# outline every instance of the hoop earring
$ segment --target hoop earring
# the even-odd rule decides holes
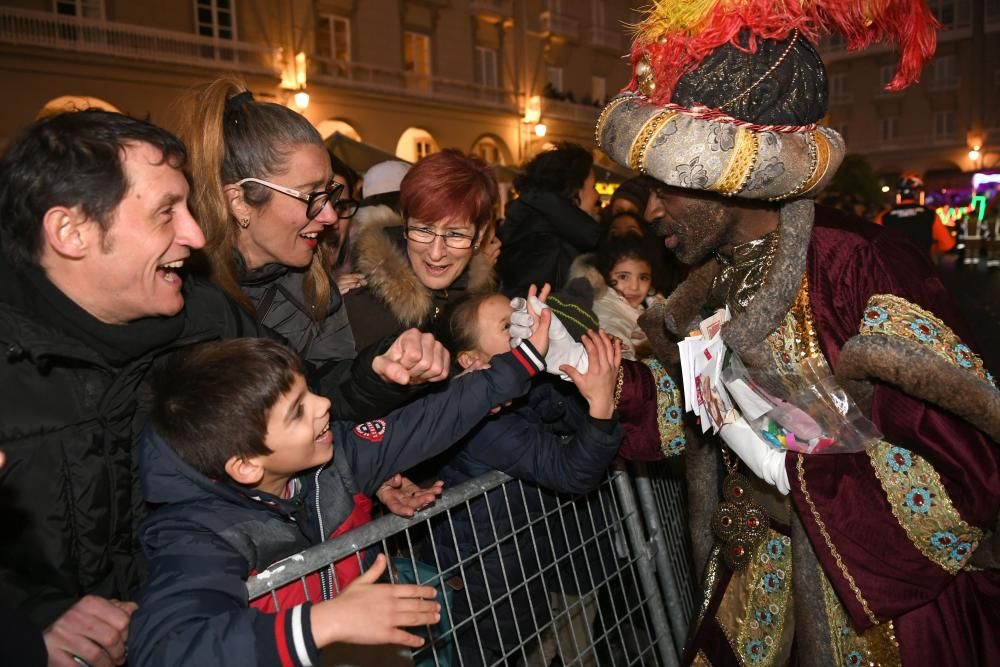
[[[248,228],[250,224],[249,218],[243,217],[245,218],[240,218],[238,221],[239,226],[244,229]]]

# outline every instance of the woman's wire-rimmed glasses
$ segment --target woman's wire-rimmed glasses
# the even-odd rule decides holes
[[[306,203],[306,215],[309,220],[316,218],[322,211],[328,202],[337,202],[344,185],[333,181],[325,190],[306,193],[261,179],[253,177],[249,177],[237,181],[235,185],[241,186],[246,183],[250,182],[258,184],[286,195],[300,200]]]
[[[472,236],[452,231],[440,234],[429,228],[423,227],[415,227],[407,226],[405,229],[405,235],[408,240],[423,244],[431,244],[437,236],[442,238],[446,246],[456,249],[467,249],[473,246],[475,238]]]

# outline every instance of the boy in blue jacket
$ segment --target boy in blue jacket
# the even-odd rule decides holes
[[[522,486],[497,489],[470,503],[468,511],[452,511],[449,521],[434,521],[432,544],[424,545],[419,558],[463,579],[465,593],[456,594],[452,613],[461,665],[468,667],[524,658],[521,654],[508,655],[521,643],[528,643],[528,651],[540,649],[539,641],[529,639],[550,621],[548,591],[579,597],[591,594],[595,585],[584,573],[592,571],[602,576],[615,566],[608,526],[580,525],[573,521],[549,530],[548,524],[558,522],[557,507],[566,502],[555,494],[585,494],[598,488],[621,445],[624,433],[615,407],[621,360],[621,344],[600,331],[585,334],[582,341],[589,364],[583,374],[569,364],[547,370],[566,374],[572,383],[552,377],[535,383],[528,394],[479,424],[451,451],[439,474],[448,488],[496,469],[522,481]],[[469,369],[483,363],[497,363],[509,346],[508,332],[513,308],[502,294],[481,294],[454,303],[442,317],[438,336],[461,368]],[[553,564],[573,551],[577,575]],[[568,645],[562,649],[563,664],[577,663]],[[591,605],[587,597],[584,617],[590,617]],[[578,602],[572,613],[581,612],[584,603]],[[548,328],[548,320],[535,328]],[[578,636],[581,646],[589,640]]]
[[[140,540],[150,567],[130,629],[129,658],[131,665],[249,665],[295,667],[317,664],[320,649],[334,642],[420,646],[424,640],[399,628],[436,623],[440,610],[431,587],[374,584],[386,565],[381,555],[363,576],[357,558],[349,558],[307,579],[308,600],[300,582],[279,592],[280,612],[270,598],[249,602],[244,582],[256,571],[370,519],[370,497],[384,480],[442,451],[461,438],[495,406],[527,392],[532,377],[543,369],[548,332],[499,356],[488,369],[454,379],[444,391],[429,394],[379,420],[356,425],[329,419],[329,401],[308,391],[300,359],[278,343],[262,339],[239,339],[201,345],[183,354],[154,380],[154,407],[138,455],[144,500],[157,506],[141,527]]]

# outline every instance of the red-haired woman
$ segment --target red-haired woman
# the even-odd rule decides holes
[[[366,216],[366,225],[357,232],[354,269],[365,277],[368,285],[345,294],[345,303],[357,345],[362,347],[387,335],[413,327],[429,330],[442,306],[463,293],[494,289],[497,281],[489,257],[478,252],[484,231],[493,219],[498,193],[495,177],[483,161],[455,150],[445,150],[422,159],[405,176],[400,187],[401,219],[387,207],[383,216]]]

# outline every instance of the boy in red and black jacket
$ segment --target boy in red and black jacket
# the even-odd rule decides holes
[[[139,464],[144,500],[157,506],[143,525],[139,536],[150,567],[130,629],[129,660],[134,665],[247,665],[304,666],[318,663],[320,649],[333,642],[420,646],[423,640],[399,628],[436,622],[440,610],[431,587],[373,584],[385,567],[383,556],[361,577],[357,558],[349,558],[307,580],[310,603],[299,581],[279,593],[280,611],[275,613],[271,597],[248,603],[245,580],[273,563],[369,520],[370,498],[385,480],[449,448],[495,407],[527,392],[531,378],[544,368],[544,354],[548,345],[547,326],[538,328],[544,333],[495,358],[489,368],[453,379],[447,389],[423,397],[381,419],[357,425],[329,420],[329,401],[308,391],[299,358],[279,344],[261,339],[240,339],[202,345],[184,354],[154,381],[152,423],[139,448]]]

